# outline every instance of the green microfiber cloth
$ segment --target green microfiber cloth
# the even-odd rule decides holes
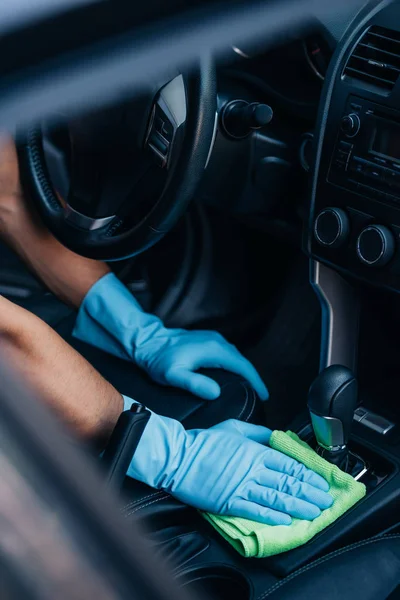
[[[351,475],[345,473],[318,455],[309,445],[304,442],[293,432],[273,431],[270,441],[271,447],[295,459],[322,476],[327,480],[330,486],[329,492],[334,498],[333,506],[323,511],[313,522],[294,518],[289,526],[282,525],[272,526],[242,518],[221,516],[205,513],[201,513],[225,539],[244,557],[264,558],[293,549],[306,543],[325,528],[331,524],[365,496],[366,490],[364,484],[355,481]]]

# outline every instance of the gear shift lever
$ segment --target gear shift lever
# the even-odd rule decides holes
[[[353,417],[357,404],[358,386],[357,381],[352,371],[344,366],[332,365],[321,372],[310,387],[308,398],[308,406],[315,435],[319,446],[322,450],[322,454],[328,461],[348,470],[342,465],[347,465],[348,450],[347,446],[351,431]]]

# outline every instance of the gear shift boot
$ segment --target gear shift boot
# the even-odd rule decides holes
[[[351,475],[357,481],[361,479],[369,470],[369,466],[367,462],[358,455],[353,452],[348,450],[347,447],[343,451],[331,452],[319,446],[317,448],[317,453],[329,462],[335,464],[343,471]]]

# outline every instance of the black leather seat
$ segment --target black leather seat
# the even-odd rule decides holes
[[[264,592],[258,596],[257,600],[309,600],[313,598],[320,598],[326,600],[400,600],[400,534],[366,540],[335,552],[314,562],[273,585]]]

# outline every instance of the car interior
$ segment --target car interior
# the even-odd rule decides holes
[[[159,316],[168,327],[217,330],[251,360],[268,386],[271,398],[260,407],[248,391],[233,400],[237,417],[275,429],[292,430],[329,460],[366,485],[367,495],[329,527],[298,548],[263,559],[242,558],[196,511],[163,492],[127,478],[120,483],[127,529],[138,521],[143,526],[155,556],[166,556],[180,585],[215,599],[310,598],[332,585],[338,598],[351,589],[354,598],[400,598],[400,119],[400,0],[357,1],[338,4],[334,19],[332,7],[298,28],[286,28],[280,35],[241,39],[214,53],[203,54],[190,65],[172,65],[144,78],[135,93],[123,84],[103,102],[95,101],[96,90],[69,112],[68,97],[51,109],[51,92],[43,103],[43,113],[31,111],[15,128],[23,188],[48,229],[66,246],[79,254],[107,262],[145,310]],[[0,48],[7,54],[18,35],[38,50],[28,58],[17,54],[0,72],[1,90],[10,89],[0,102],[0,119],[22,113],[24,86],[29,90],[42,67],[42,81],[66,72],[66,64],[93,48],[111,55],[110,46],[128,33],[129,18],[123,25],[108,21],[110,47],[100,47],[105,26],[91,27],[86,46],[87,24],[84,7],[80,17],[61,15],[23,26],[0,39]],[[85,356],[114,385],[122,379],[116,360],[71,339],[75,312],[56,298],[3,242],[0,247],[0,294],[39,316]],[[182,420],[186,427],[206,427],[225,418],[216,403],[204,410],[204,402],[194,399],[189,407],[177,409],[175,390],[167,390],[160,410]],[[385,565],[397,553],[397,568],[387,573]],[[61,24],[73,26],[74,36],[61,35]],[[82,97],[88,83],[82,78]],[[84,70],[93,63],[83,59]]]

